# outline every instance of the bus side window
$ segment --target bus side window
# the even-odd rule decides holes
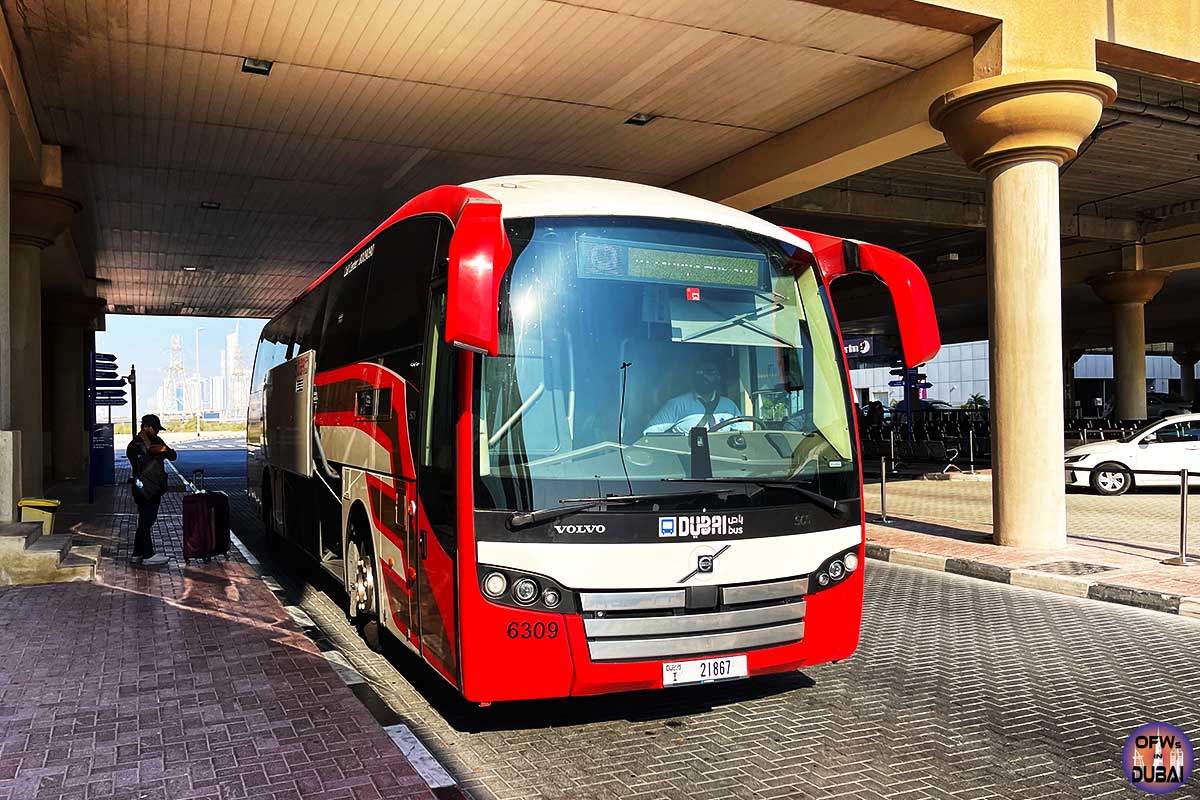
[[[401,221],[379,236],[378,252],[370,264],[370,278],[363,312],[359,348],[363,357],[370,358],[419,345],[423,340],[427,323],[426,317],[431,274],[438,249],[440,224],[435,218],[427,217]]]
[[[292,358],[308,350],[320,350],[321,323],[327,291],[326,285],[321,285],[303,297],[289,315],[293,318],[294,327],[291,332],[291,342],[287,357]],[[318,360],[321,357],[318,351]]]
[[[322,371],[359,361],[358,339],[363,317],[363,308],[367,290],[367,284],[372,260],[379,257],[376,244],[372,243],[362,250],[328,279],[329,291],[324,320],[320,357]],[[370,251],[371,258],[359,263],[348,274],[344,271]]]

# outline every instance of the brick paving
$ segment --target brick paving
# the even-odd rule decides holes
[[[127,565],[137,513],[126,491],[108,491],[92,510],[66,507],[58,523],[103,544],[98,582],[0,588],[0,800],[72,800],[88,798],[159,800],[254,798],[344,800],[433,797],[421,778],[248,565],[237,558],[184,567],[181,557],[181,494],[173,491],[164,498],[155,545],[173,557],[167,568],[151,569]]]
[[[863,637],[859,652],[846,662],[764,679],[669,691],[473,708],[458,700],[444,683],[397,645],[381,656],[366,649],[345,619],[339,594],[289,551],[261,548],[261,529],[244,502],[235,504],[235,527],[318,625],[396,714],[402,717],[475,798],[842,798],[924,800],[1007,798],[1142,798],[1124,782],[1118,761],[1125,734],[1148,719],[1172,722],[1200,740],[1200,621],[873,561],[867,563]],[[1170,798],[1200,798],[1200,776],[1196,776]],[[232,492],[245,478],[230,474],[221,478]]]

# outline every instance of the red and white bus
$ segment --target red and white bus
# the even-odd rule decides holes
[[[255,359],[247,436],[249,490],[270,532],[291,541],[346,585],[350,615],[370,639],[386,628],[473,702],[597,694],[762,675],[845,658],[857,648],[862,607],[864,542],[861,467],[845,361],[826,283],[839,275],[862,271],[884,279],[896,304],[905,358],[912,365],[931,358],[940,345],[927,284],[912,262],[881,247],[781,228],[743,212],[659,188],[591,178],[521,175],[428,190],[398,210],[265,327]]]

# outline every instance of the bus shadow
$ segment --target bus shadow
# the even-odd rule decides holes
[[[756,701],[815,686],[815,680],[801,672],[788,672],[723,683],[559,699],[501,702],[485,707],[466,701],[425,663],[403,645],[389,635],[385,641],[383,654],[402,676],[455,731],[466,733],[475,733],[541,729],[584,724],[622,721],[631,723],[665,721],[668,727],[681,727],[683,718],[708,712],[723,706]]]
[[[789,672],[715,684],[548,700],[500,702],[486,708],[467,701],[428,665],[389,632],[382,633],[382,654],[397,672],[454,730],[465,733],[540,729],[582,724],[622,721],[631,723],[665,721],[667,727],[683,727],[682,719],[728,705],[760,700],[815,686],[815,681],[803,672]],[[315,564],[289,554],[289,545],[264,539],[260,526],[252,525],[239,535],[274,564],[272,572],[293,597],[303,592],[306,585],[330,598],[336,604],[345,607],[345,589]]]

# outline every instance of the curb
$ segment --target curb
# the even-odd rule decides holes
[[[230,542],[281,604],[284,610],[305,636],[313,642],[334,671],[351,692],[364,706],[425,782],[434,796],[440,800],[466,800],[467,796],[458,786],[454,778],[376,691],[362,674],[356,670],[346,656],[328,639],[315,621],[300,607],[292,603],[283,586],[271,575],[265,572],[261,563],[230,528]],[[195,486],[170,463],[166,462],[183,483],[187,491],[195,491]]]
[[[1026,567],[1010,568],[973,560],[928,554],[899,548],[895,548],[868,542],[866,546],[867,558],[891,563],[956,574],[983,580],[1151,610],[1200,620],[1200,598],[1160,592],[1081,578],[1037,571]]]

